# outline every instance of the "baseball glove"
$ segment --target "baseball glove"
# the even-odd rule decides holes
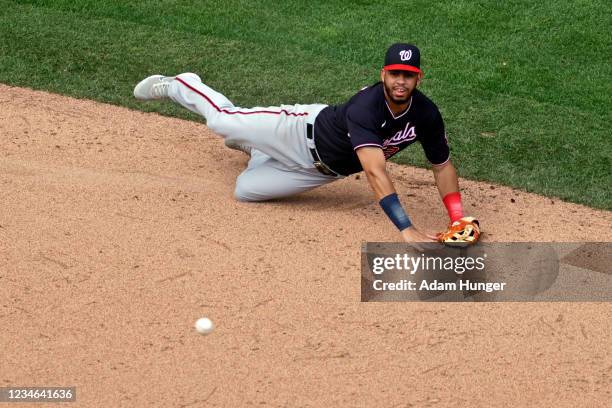
[[[450,224],[447,231],[438,234],[437,237],[438,241],[447,245],[454,246],[466,246],[474,244],[478,241],[480,234],[479,222],[473,217],[464,217]]]

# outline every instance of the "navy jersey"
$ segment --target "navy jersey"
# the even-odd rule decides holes
[[[389,158],[416,141],[420,142],[427,158],[434,165],[442,164],[449,160],[449,151],[442,117],[436,105],[420,91],[416,90],[412,94],[408,107],[404,112],[394,115],[386,102],[382,81],[371,86],[363,89],[351,98],[347,103],[336,106],[328,106],[321,111],[315,120],[314,133],[317,150],[322,161],[338,174],[347,175],[359,172],[363,170],[355,151],[361,147],[373,146],[382,148],[386,159]]]

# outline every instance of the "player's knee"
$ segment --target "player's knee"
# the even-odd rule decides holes
[[[252,199],[252,197],[239,190],[236,189],[234,192],[234,199],[241,202],[256,202],[257,200]]]
[[[206,118],[206,124],[209,129],[216,133],[219,133],[219,122],[218,115],[213,115],[211,116]]]
[[[263,201],[249,186],[248,184],[243,181],[242,182],[239,176],[237,180],[234,192],[234,197],[237,201],[246,202],[252,202]]]

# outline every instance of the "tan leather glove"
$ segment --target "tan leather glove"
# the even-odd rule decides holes
[[[478,220],[473,217],[464,217],[450,224],[447,231],[438,234],[437,238],[439,242],[452,246],[466,246],[474,244],[477,242],[481,234]]]

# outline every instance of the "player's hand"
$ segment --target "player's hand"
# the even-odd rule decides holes
[[[412,247],[418,251],[425,251],[425,246],[422,244],[430,244],[433,242],[437,242],[436,237],[432,235],[424,233],[420,231],[416,227],[412,226],[401,231],[402,236],[405,242],[409,243],[411,247]]]
[[[401,231],[402,236],[405,242],[412,243],[422,243],[437,242],[436,237],[432,235],[423,233],[413,226],[405,229]]]

